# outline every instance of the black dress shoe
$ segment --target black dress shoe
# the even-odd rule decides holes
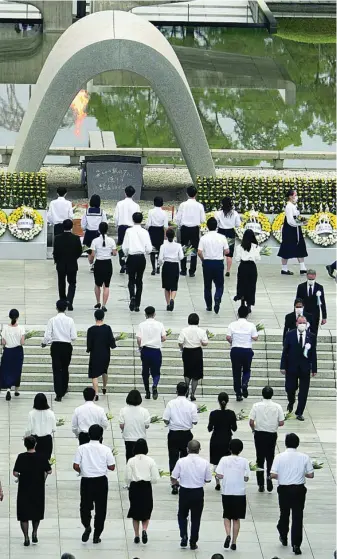
[[[62,399],[63,398],[59,397],[56,396],[54,400],[54,401],[59,402],[63,401],[62,400]]]
[[[178,486],[177,485],[173,485],[172,487],[171,494],[173,495],[177,495],[179,493],[178,488]]]
[[[258,487],[258,491],[262,493],[263,492],[265,491],[264,485],[259,485]]]
[[[148,538],[147,533],[144,529],[142,532],[142,543],[145,544],[148,542]]]
[[[158,392],[157,387],[153,387],[152,392],[153,400],[157,400],[158,396]]]
[[[32,535],[32,542],[33,544],[37,544],[38,542],[37,534],[33,532]]]
[[[185,271],[180,271],[180,275],[182,276],[186,276],[187,274],[187,272]]]
[[[125,267],[126,266],[122,266],[120,269],[120,274],[124,274],[126,270]]]
[[[190,542],[190,550],[197,550],[198,548],[197,544],[196,543]]]
[[[332,269],[331,265],[327,265],[326,268],[327,271],[329,276],[333,278],[334,278],[333,270]]]
[[[94,307],[94,309],[100,309],[101,308],[101,304],[99,303],[97,303]]]
[[[281,271],[281,275],[294,275],[294,273],[289,270],[286,271],[282,270]]]
[[[130,301],[129,307],[130,311],[134,311],[135,307],[135,297],[132,297]]]
[[[6,396],[6,401],[10,401],[11,399],[11,395],[10,391],[7,391]]]
[[[300,275],[306,275],[307,274],[307,270],[300,270]]]
[[[296,419],[300,421],[304,421],[305,420],[303,416],[302,415],[298,415],[297,414]]]
[[[212,311],[212,307],[206,307],[206,311]]]
[[[151,399],[151,393],[150,392],[146,392],[145,399]]]
[[[218,491],[222,490],[221,489],[221,485],[217,483],[215,486],[215,490]]]
[[[241,396],[236,396],[236,401],[240,402],[243,401],[243,397]]]
[[[156,274],[155,270],[152,270],[151,272],[151,276],[155,276]]]
[[[67,311],[73,311],[74,309],[72,304],[68,303],[67,309],[69,310]]]
[[[233,543],[230,548],[231,550],[235,551],[237,548],[236,544]]]
[[[170,305],[170,311],[172,312],[174,309],[174,301],[172,298],[170,301],[169,307]]]
[[[186,535],[185,537],[181,538],[181,541],[180,546],[183,547],[187,547],[188,543],[188,539]]]
[[[268,492],[272,492],[273,490],[273,484],[271,478],[267,478],[267,490]]]
[[[86,543],[89,539],[91,532],[91,527],[87,527],[83,533],[82,536],[82,542]]]
[[[301,555],[302,553],[302,552],[299,546],[293,546],[293,551],[295,555]]]
[[[230,277],[230,272],[226,272],[225,275],[225,277]]]
[[[94,401],[98,401],[99,400],[99,396],[97,394],[94,399]]]
[[[189,277],[191,278],[195,277],[195,272],[189,272]]]
[[[139,544],[140,542],[140,537],[139,536],[135,536],[134,541],[135,544]]]
[[[288,544],[287,538],[283,538],[282,536],[279,536],[279,539],[280,541],[283,546],[287,546]]]
[[[248,390],[247,386],[242,386],[242,394],[244,398],[247,398],[248,396]]]
[[[106,387],[105,389],[104,387],[102,390],[103,395],[105,395],[107,391]]]
[[[139,306],[135,306],[134,311],[136,312],[140,312],[140,307]]]
[[[157,266],[156,271],[157,274],[161,273],[160,272],[160,266]]]
[[[94,537],[93,540],[93,544],[97,544],[101,543],[101,538],[97,537]]]
[[[191,402],[196,401],[196,399],[194,395],[191,395],[191,399],[190,397]]]
[[[28,538],[24,540],[24,544],[22,544],[26,547],[30,546],[30,539]]]
[[[291,413],[293,410],[293,404],[290,404],[290,402],[287,406],[287,411],[289,411]]]
[[[217,299],[216,298],[214,306],[214,310],[215,314],[218,314],[220,309],[220,301]]]
[[[227,549],[230,547],[231,536],[229,535],[228,535],[225,540],[224,544],[224,548]]]
[[[105,313],[107,312],[107,308],[104,306],[103,305],[101,310]]]
[[[171,311],[171,308],[169,303],[167,306],[167,311]]]
[[[20,392],[17,391],[16,390],[14,394],[16,398],[17,397],[20,396]]]

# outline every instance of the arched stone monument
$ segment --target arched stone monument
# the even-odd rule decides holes
[[[211,176],[215,174],[215,169],[203,128],[186,78],[177,56],[164,36],[151,23],[131,13],[115,11],[105,11],[96,13],[81,19],[65,31],[52,50],[45,63],[35,87],[22,123],[9,166],[9,171],[37,171],[41,166],[54,137],[69,106],[79,90],[92,78],[96,75],[109,70],[127,70],[145,77],[158,96],[165,109],[193,180],[199,175]]]

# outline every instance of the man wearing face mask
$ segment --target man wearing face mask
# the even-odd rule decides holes
[[[310,383],[310,376],[316,376],[317,372],[316,336],[307,330],[307,319],[303,316],[298,316],[296,323],[296,329],[290,331],[286,334],[283,349],[280,368],[282,374],[285,374],[285,388],[288,399],[287,411],[292,412],[293,410],[297,389],[299,388],[297,407],[295,413],[296,416],[299,421],[304,421],[303,414],[307,399]]]
[[[327,312],[324,291],[324,289],[322,285],[316,282],[316,270],[310,269],[307,272],[307,281],[298,285],[297,290],[296,297],[302,299],[306,311],[312,315],[311,328],[312,333],[317,335],[321,317],[321,325],[324,325],[327,321]]]
[[[284,343],[287,332],[296,328],[296,321],[299,316],[304,316],[307,320],[307,328],[309,331],[312,320],[312,315],[304,311],[304,305],[302,299],[296,298],[294,304],[294,311],[290,313],[285,316],[285,320],[283,336],[283,343]]]

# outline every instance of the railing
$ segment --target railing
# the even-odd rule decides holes
[[[335,152],[307,151],[297,151],[257,150],[210,149],[214,162],[226,161],[230,163],[234,161],[256,160],[269,161],[273,161],[273,169],[282,169],[284,164],[284,160],[298,160],[335,161],[336,157]],[[87,147],[51,147],[48,151],[47,156],[68,156],[70,159],[70,165],[79,165],[81,158],[91,155],[135,155],[143,157],[142,164],[147,165],[147,158],[171,159],[178,158],[183,159],[180,148],[118,148],[114,149],[106,148],[94,149]],[[3,165],[8,165],[14,148],[11,146],[0,146],[0,153]]]
[[[270,34],[277,33],[277,22],[271,11],[264,0],[249,0],[248,2],[253,20],[255,24],[264,24],[267,28]]]

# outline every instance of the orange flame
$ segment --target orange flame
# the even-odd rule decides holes
[[[88,94],[86,90],[80,90],[79,92],[73,101],[70,106],[73,112],[76,119],[75,122],[75,135],[80,137],[81,131],[81,125],[87,115],[86,109],[88,104],[89,98]]]

